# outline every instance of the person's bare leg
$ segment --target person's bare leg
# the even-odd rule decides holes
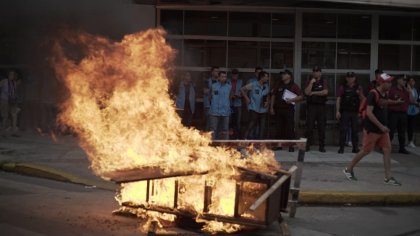
[[[348,172],[349,171],[353,171],[353,169],[361,159],[370,153],[371,152],[364,151],[363,149],[359,151],[353,158],[351,162],[347,167]]]
[[[390,172],[391,164],[390,156],[391,154],[391,148],[382,148],[383,152],[384,168],[385,178],[389,179],[391,176],[391,170]]]

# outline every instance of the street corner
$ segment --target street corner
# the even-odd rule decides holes
[[[55,168],[48,166],[32,163],[28,163],[10,162],[4,161],[0,163],[0,169],[7,172],[11,172],[28,176],[48,179],[58,181],[71,183],[84,185],[112,191],[116,191],[117,185],[111,182],[94,180],[78,176],[60,169]]]
[[[420,205],[420,192],[301,192],[299,202],[300,204],[317,205]]]

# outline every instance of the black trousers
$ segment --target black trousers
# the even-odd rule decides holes
[[[246,130],[244,136],[244,138],[248,138],[248,137],[253,130],[259,125],[259,132],[256,133],[256,135],[255,139],[264,139],[265,137],[265,127],[266,117],[266,113],[258,113],[254,111],[250,110],[250,118],[247,129]]]
[[[407,132],[408,142],[414,141],[413,140],[414,129],[416,128],[415,121],[416,116],[407,115]]]
[[[358,122],[359,124],[358,116],[358,112],[354,112],[344,111],[342,112],[341,113],[341,117],[339,125],[340,133],[339,140],[339,144],[340,148],[344,148],[345,141],[346,139],[346,135],[349,128],[351,129],[351,136],[353,149],[358,147]]]
[[[276,127],[276,137],[274,138],[283,139],[295,139],[295,129],[294,114],[295,112],[293,108],[278,108],[280,109],[276,109],[275,119],[277,120],[275,121]]]
[[[307,142],[307,146],[309,146],[313,144],[313,130],[315,125],[315,121],[317,124],[318,133],[319,141],[319,146],[324,148],[325,144],[325,140],[326,118],[326,105],[324,104],[307,104],[306,131],[306,136],[308,140]]]
[[[405,139],[407,123],[407,114],[404,112],[389,112],[389,127],[390,131],[389,135],[392,142],[395,130],[397,130],[398,134],[399,144],[400,149],[404,149],[405,143]]]

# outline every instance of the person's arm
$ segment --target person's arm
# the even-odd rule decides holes
[[[336,106],[336,119],[339,120],[341,119],[340,107],[341,103],[341,97],[337,97]]]
[[[388,127],[387,127],[379,121],[373,113],[373,106],[368,105],[366,110],[366,114],[369,120],[378,127],[381,131],[385,133],[390,131],[389,130]]]
[[[240,89],[241,93],[245,100],[246,104],[249,104],[250,103],[250,99],[247,94],[248,91],[252,89],[252,84],[248,84],[244,86]]]
[[[361,102],[364,98],[365,100],[365,96],[363,90],[363,89],[360,85],[358,91],[359,99]]]
[[[312,90],[313,85],[316,81],[315,77],[314,79],[313,77],[307,84],[304,91],[305,93],[305,95],[309,96],[313,95],[314,91],[313,93]]]
[[[274,115],[275,113],[274,109],[275,97],[276,95],[273,93],[271,97],[270,108],[270,114]]]

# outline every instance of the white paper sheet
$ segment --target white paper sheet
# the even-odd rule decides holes
[[[297,95],[289,90],[285,89],[284,90],[282,99],[286,101],[287,101],[296,97],[297,97]],[[293,105],[296,103],[292,102]]]

